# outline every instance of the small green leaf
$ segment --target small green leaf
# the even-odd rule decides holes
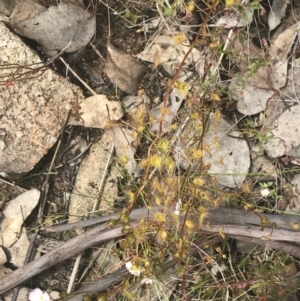
[[[244,37],[244,33],[240,33],[238,37],[239,41],[243,46],[245,41]]]
[[[264,287],[265,286],[265,282],[263,281],[256,283],[251,286],[250,289],[251,290]]]

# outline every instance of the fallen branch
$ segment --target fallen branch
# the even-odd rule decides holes
[[[202,233],[219,234],[231,237],[240,236],[254,238],[264,240],[268,245],[270,241],[279,241],[300,242],[300,232],[296,232],[292,230],[292,223],[299,223],[300,217],[293,215],[277,215],[261,214],[258,217],[254,212],[249,212],[239,209],[221,207],[216,209],[208,209],[209,215],[204,224],[208,223],[209,227],[203,226],[198,231]],[[48,268],[68,258],[72,257],[93,246],[102,242],[123,236],[122,227],[121,225],[111,229],[107,222],[93,228],[63,244],[50,252],[22,267],[10,274],[0,279],[0,294],[1,294],[13,288],[26,280]],[[150,209],[146,208],[140,208],[132,211],[130,215],[131,223],[133,227],[138,224],[133,222],[145,218],[153,219],[154,214],[163,208],[156,206]],[[85,221],[71,225],[72,229],[89,225],[110,220],[112,218],[119,219],[119,213],[107,216]],[[291,249],[291,245],[286,243],[282,243],[279,248],[288,253]],[[269,228],[262,224],[262,218],[275,226],[273,228]],[[300,254],[296,249],[295,245],[292,250],[293,254]],[[172,208],[168,208],[167,214],[172,214]],[[265,226],[263,232],[259,227]],[[52,231],[57,227],[51,227]],[[280,245],[273,244],[275,247]],[[189,218],[193,218],[192,214]]]
[[[267,241],[256,238],[234,235],[227,235],[231,238],[238,240],[249,242],[254,244],[263,246],[269,249],[277,250],[282,251],[290,255],[297,257],[299,257],[300,251],[300,246],[295,244],[290,243],[281,241]]]
[[[122,232],[122,225],[112,229],[109,228],[108,224],[104,224],[96,227],[79,235],[41,257],[33,261],[11,273],[5,276],[0,279],[0,295],[7,291],[22,283],[28,279],[48,268],[62,261],[67,259],[80,253],[86,249],[91,247],[96,244],[125,235]]]
[[[69,296],[64,300],[71,301],[80,301],[84,300],[84,295],[88,293],[95,293],[100,292],[113,286],[122,281],[128,274],[128,270],[124,267],[122,267],[122,268],[116,271],[109,274],[105,275],[100,279],[88,285],[86,285],[82,288],[74,292]]]
[[[300,244],[300,232],[279,229],[267,228],[266,227],[263,231],[259,228],[254,226],[232,225],[234,224],[224,225],[211,225],[210,223],[209,227],[200,229],[202,233],[215,233],[215,234],[219,233],[226,236],[235,235],[245,236],[254,238],[258,238],[262,240],[280,241],[299,242]]]
[[[57,225],[46,227],[40,229],[49,232],[53,232],[72,231],[80,228],[84,228],[87,227],[106,222],[112,219],[119,219],[120,217],[120,213],[115,213],[117,214],[111,214],[106,216],[98,217],[81,221],[80,222],[70,223],[61,225]],[[130,219],[140,219],[143,217],[147,217],[152,218],[155,213],[160,210],[160,207],[156,206],[155,206],[150,209],[149,209],[145,207],[136,209],[132,211],[129,215]]]
[[[260,225],[262,221],[260,217],[251,211],[246,211],[242,209],[238,209],[225,207],[220,207],[218,208],[213,208],[208,210],[209,215],[205,222],[208,222],[214,224],[225,224],[256,225]],[[61,225],[56,225],[42,228],[42,230],[50,232],[72,231],[77,229],[86,227],[109,221],[111,219],[118,219],[121,215],[118,213],[105,216],[95,218],[78,222]],[[295,222],[300,224],[300,218],[298,215],[286,214],[277,215],[267,214],[260,214],[265,218],[271,223],[276,223],[276,229],[281,229],[292,230],[292,226]],[[162,208],[155,206],[149,209],[147,208],[140,208],[133,210],[129,216],[133,220],[138,220],[142,218],[148,217],[152,219],[155,213]]]

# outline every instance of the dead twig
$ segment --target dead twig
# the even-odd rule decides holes
[[[297,257],[299,257],[300,246],[298,245],[287,242],[279,241],[266,241],[256,238],[243,236],[235,235],[228,235],[228,237],[238,240],[245,241],[258,245],[260,245],[268,248],[269,249],[279,250],[284,252],[287,254]]]
[[[89,90],[92,94],[93,95],[97,95],[97,93],[82,80],[77,74],[69,65],[69,64],[66,63],[64,59],[60,57],[59,59],[60,59],[65,66],[66,66],[67,70],[70,70],[71,73],[85,86],[85,88]]]
[[[262,222],[261,218],[250,211],[246,211],[241,209],[230,208],[226,207],[221,207],[215,208],[208,209],[209,216],[205,221],[214,224],[223,224],[252,225],[260,226]],[[73,231],[80,228],[86,227],[109,221],[111,219],[118,219],[120,215],[119,213],[95,218],[88,220],[72,223],[61,225],[57,225],[46,227],[44,227],[41,229],[50,232]],[[295,222],[300,224],[300,217],[296,215],[284,214],[280,215],[262,214],[262,216],[266,219],[272,224],[276,224],[276,229],[292,230],[292,226]],[[130,213],[129,218],[133,220],[138,219],[145,217],[149,217],[151,219],[155,213],[162,209],[158,206],[155,206],[150,209],[146,208],[146,207],[135,209]]]
[[[6,276],[2,277],[0,280],[0,294],[4,293],[43,271],[48,268],[62,261],[67,259],[80,253],[86,249],[102,242],[112,239],[123,236],[125,234],[122,231],[122,226],[110,229],[108,223],[98,226],[90,230],[85,232],[78,236],[72,239],[41,257],[27,264]]]
[[[252,226],[234,225],[231,224],[227,225],[209,225],[209,228],[201,229],[201,233],[221,233],[228,236],[233,235],[247,236],[248,237],[256,238],[267,241],[283,241],[296,242],[300,242],[300,233],[292,231],[279,229],[270,228],[266,228],[262,231],[256,226]]]
[[[300,232],[293,231],[290,223],[299,221],[299,217],[291,215],[283,215],[279,216],[263,214],[258,216],[253,213],[238,209],[226,208],[222,207],[217,209],[209,209],[209,216],[206,221],[210,224],[209,228],[204,226],[199,229],[199,232],[204,233],[222,234],[228,236],[243,236],[259,239],[267,244],[272,241],[300,242]],[[66,259],[71,257],[96,244],[112,239],[123,236],[122,227],[121,225],[111,230],[107,222],[83,233],[58,247],[54,250],[37,259],[8,275],[0,279],[0,294],[1,294],[13,288],[26,280],[48,268]],[[149,217],[150,220],[156,212],[162,208],[156,206],[150,209],[144,208],[135,209],[131,213],[130,218],[139,220],[142,217]],[[279,246],[282,251],[289,252],[292,245],[284,243],[273,246]],[[262,224],[262,216],[264,221],[267,219],[270,224],[274,225],[274,227],[269,228],[265,225],[263,232],[260,227]],[[110,215],[109,219],[120,216],[119,215]],[[133,222],[130,226],[134,227],[138,224]],[[275,220],[279,223],[275,226]],[[83,222],[90,222],[90,219]],[[295,252],[295,245],[292,252]],[[104,217],[107,221],[109,217]],[[280,229],[280,227],[290,229]],[[170,214],[173,208],[170,208]]]
[[[128,274],[128,270],[124,267],[123,267],[119,269],[118,270],[111,273],[103,276],[100,280],[96,281],[91,284],[87,285],[82,288],[78,290],[73,292],[66,300],[71,301],[82,301],[85,294],[88,293],[95,293],[100,292],[113,286],[122,281]]]

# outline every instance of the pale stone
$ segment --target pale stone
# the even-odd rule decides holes
[[[18,236],[20,231],[22,227],[23,222],[37,205],[39,200],[40,194],[39,190],[33,189],[22,194],[10,201],[6,207],[3,211],[3,219],[1,224],[2,238],[2,245],[6,247],[10,247],[12,245],[18,240]]]
[[[79,216],[85,216],[93,211],[94,204],[101,200],[99,205],[95,210],[102,212],[106,211],[106,213],[111,211],[118,193],[117,182],[117,177],[121,176],[116,167],[112,167],[109,171],[109,176],[107,171],[105,171],[105,167],[109,159],[110,153],[114,138],[111,132],[105,132],[100,141],[91,147],[89,155],[85,158],[81,164],[76,178],[75,187],[72,194],[69,207],[70,223],[80,219]],[[102,177],[106,178],[105,181],[104,191],[100,195],[100,200],[99,197],[99,187]]]
[[[5,252],[4,252],[2,247],[0,247],[0,265],[2,265],[6,263],[7,262],[7,258]]]

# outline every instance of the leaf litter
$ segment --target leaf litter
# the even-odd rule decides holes
[[[110,41],[108,41],[107,48],[107,56],[105,64],[105,72],[109,79],[120,89],[125,92],[129,94],[136,95],[140,78],[145,74],[147,69],[146,65],[129,55],[124,53],[112,45]]]

